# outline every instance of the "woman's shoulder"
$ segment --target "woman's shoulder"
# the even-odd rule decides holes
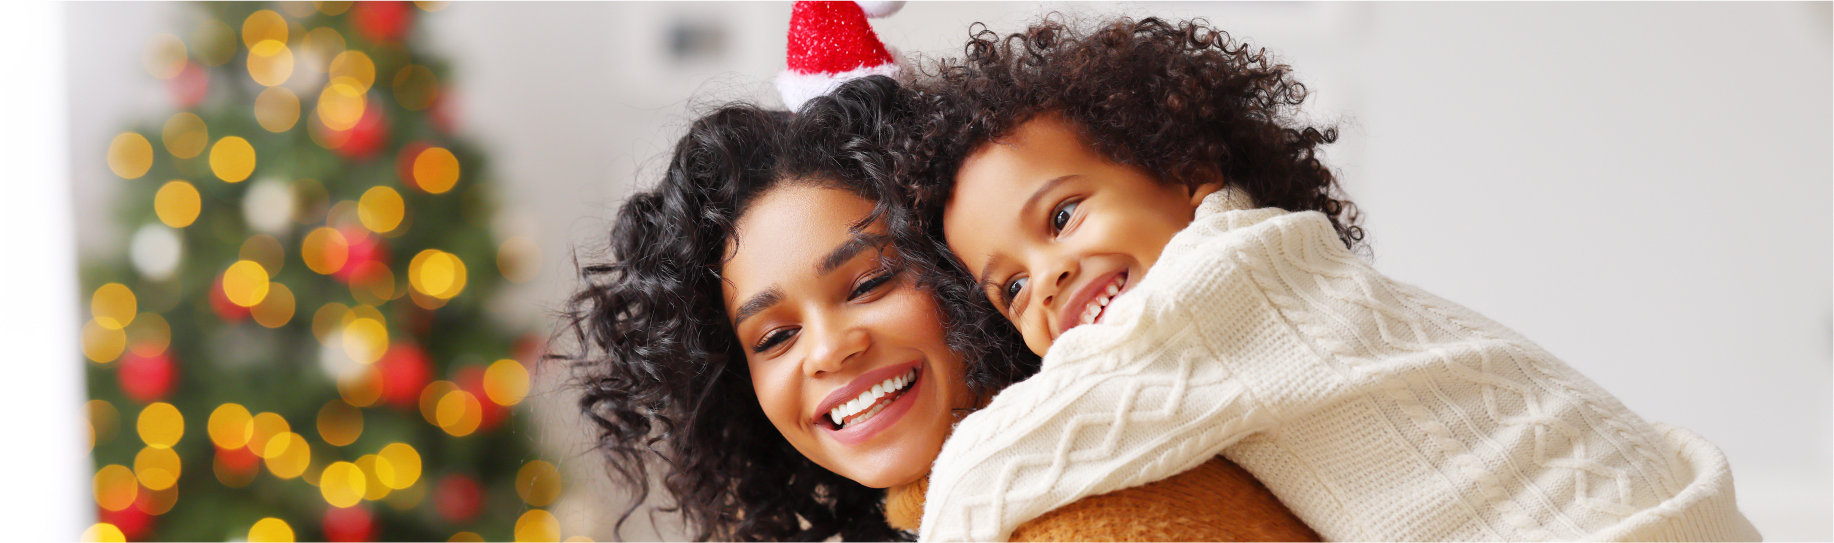
[[[1010,541],[1318,541],[1318,535],[1297,518],[1249,473],[1220,455],[1193,469],[1153,483],[1083,498],[1018,526],[1010,536]]]

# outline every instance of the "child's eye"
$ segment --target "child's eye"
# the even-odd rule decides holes
[[[793,337],[796,329],[789,328],[774,330],[766,334],[753,348],[754,353],[762,353]]]
[[[1023,289],[1030,279],[1021,277],[1010,280],[1002,290],[1004,298],[1004,302],[1009,305]]]
[[[887,271],[883,271],[878,274],[873,276],[858,284],[849,294],[848,299],[853,300],[860,298],[872,292],[882,286],[886,284],[897,276],[898,272]]]
[[[1061,231],[1069,222],[1079,202],[1075,201],[1069,201],[1061,204],[1053,210],[1051,218],[1051,226],[1053,232]]]

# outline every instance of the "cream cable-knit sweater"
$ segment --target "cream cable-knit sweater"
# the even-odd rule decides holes
[[[1103,323],[1078,327],[1057,339],[1038,374],[1008,388],[957,426],[934,465],[921,527],[921,540],[1004,540],[1015,526],[1076,499],[1152,482],[1192,468],[1220,452],[1249,471],[1327,540],[1756,540],[1757,530],[1737,511],[1729,467],[1718,449],[1690,431],[1646,422],[1592,382],[1527,339],[1469,310],[1381,275],[1344,249],[1325,215],[1247,208],[1238,193],[1227,189],[1205,198],[1194,222],[1174,238],[1138,285],[1110,305]]]

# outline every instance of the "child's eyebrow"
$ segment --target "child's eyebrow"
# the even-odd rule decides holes
[[[1023,205],[1020,210],[1019,214],[1029,216],[1031,211],[1042,197],[1057,186],[1067,181],[1080,176],[1079,174],[1068,174],[1056,177],[1045,182],[1029,196]]]

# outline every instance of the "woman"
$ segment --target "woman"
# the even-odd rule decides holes
[[[611,263],[582,268],[590,284],[572,298],[568,317],[582,350],[573,358],[585,372],[582,409],[598,427],[598,445],[641,502],[656,474],[698,540],[907,539],[921,508],[923,479],[957,418],[1037,367],[1018,341],[961,341],[969,330],[944,324],[969,321],[971,292],[940,292],[933,287],[935,248],[890,246],[890,234],[909,227],[901,217],[884,212],[873,181],[891,173],[882,146],[907,107],[895,82],[877,77],[854,82],[805,106],[795,118],[746,105],[726,106],[696,121],[677,146],[661,185],[626,202],[610,235]],[[1316,537],[1241,469],[1220,459],[1170,479],[1077,502],[1034,520],[1014,533],[1014,539],[1312,539]]]

